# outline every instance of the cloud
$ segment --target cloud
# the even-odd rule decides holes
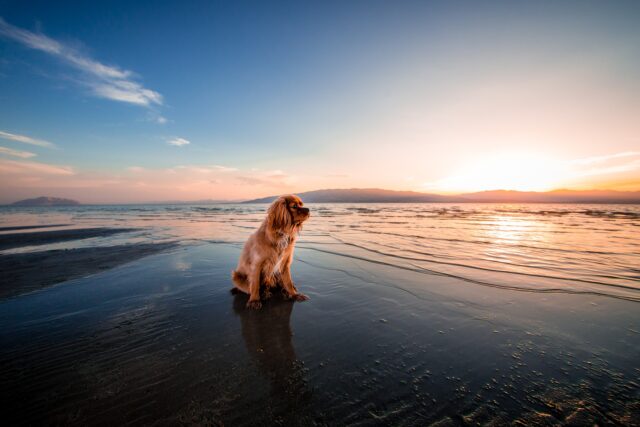
[[[617,174],[634,171],[640,168],[640,152],[634,151],[623,152],[599,156],[595,156],[591,157],[573,160],[567,163],[577,177],[583,177],[599,175],[606,175]]]
[[[230,184],[235,183],[233,187],[241,186],[278,188],[291,187],[296,178],[280,170],[264,171],[242,171],[236,168],[222,165],[177,165],[172,167],[163,169],[146,169],[136,166],[126,168],[132,175],[147,182],[156,184],[165,181],[172,186],[180,181],[182,190],[190,187],[199,188],[206,184],[220,184],[225,183]]]
[[[10,140],[24,143],[38,146],[43,147],[53,148],[54,144],[50,142],[44,140],[32,138],[27,136],[0,131],[0,138],[6,139]]]
[[[183,165],[179,166],[175,166],[175,167],[168,170],[168,171],[175,172],[175,169],[200,174],[209,174],[213,172],[214,172],[211,168],[204,166],[186,166]]]
[[[178,146],[182,146],[190,144],[190,141],[187,140],[183,138],[176,138],[172,139],[167,141],[167,142],[169,145]]]
[[[630,151],[626,152],[622,152],[608,155],[589,157],[587,158],[577,159],[570,162],[577,165],[586,165],[602,163],[607,162],[611,160],[616,159],[628,157],[635,157],[640,156],[640,152]]]
[[[279,170],[270,171],[259,174],[243,175],[239,175],[234,178],[239,182],[244,185],[278,188],[290,188],[295,180],[295,177],[289,175]]]
[[[266,184],[264,180],[259,178],[248,176],[239,176],[235,178],[240,182],[240,183],[250,185],[261,185]]]
[[[148,111],[144,120],[145,121],[163,125],[169,122],[169,120],[165,117],[160,114],[156,111]]]
[[[221,172],[234,172],[239,170],[236,168],[223,166],[221,165],[215,165],[212,167]]]
[[[269,171],[265,174],[267,179],[268,178],[278,180],[283,180],[288,178],[288,175],[283,172],[284,171],[278,170],[272,170],[274,171]]]
[[[28,158],[36,156],[36,154],[34,153],[23,151],[14,150],[9,148],[0,146],[0,154],[2,154],[23,158]]]
[[[203,174],[220,173],[230,173],[238,171],[238,169],[230,167],[219,165],[208,166],[206,165],[202,166],[194,165],[180,165],[166,170],[169,172],[175,173],[175,169]]]
[[[162,104],[162,97],[159,93],[144,88],[137,83],[120,80],[116,80],[109,82],[92,82],[88,83],[95,95],[112,100],[146,106],[150,105],[150,103]]]
[[[75,173],[71,167],[67,166],[60,166],[52,165],[36,162],[24,162],[9,160],[4,160],[0,159],[0,173],[11,174],[33,174],[58,175],[75,175]]]
[[[620,164],[598,167],[593,167],[585,170],[577,171],[575,176],[582,177],[592,176],[599,175],[608,175],[634,171],[640,169],[640,159],[634,159],[632,161]]]
[[[116,101],[130,103],[143,106],[162,105],[163,99],[160,93],[146,88],[134,80],[134,73],[115,66],[106,65],[96,61],[75,49],[53,39],[43,34],[36,33],[13,26],[0,17],[0,34],[29,48],[44,52],[65,62],[70,66],[82,72],[85,77],[82,82],[89,87],[92,93],[96,96]]]

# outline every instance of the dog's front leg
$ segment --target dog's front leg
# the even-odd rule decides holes
[[[297,301],[304,301],[310,299],[305,295],[297,292],[297,290],[293,282],[291,277],[290,268],[293,258],[293,251],[291,251],[283,263],[281,273],[283,287],[286,293],[288,298],[294,299]]]
[[[261,262],[255,266],[253,270],[249,276],[249,292],[250,296],[248,301],[246,305],[247,308],[256,309],[261,309],[260,292]]]

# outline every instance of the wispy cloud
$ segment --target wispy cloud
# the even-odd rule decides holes
[[[594,166],[589,165],[587,168],[579,168],[575,170],[575,175],[578,177],[584,177],[602,175],[611,175],[640,170],[640,158],[635,158],[622,163],[612,164],[611,162],[607,162],[607,164]]]
[[[578,165],[586,165],[597,164],[607,162],[611,160],[616,159],[628,157],[635,157],[640,156],[640,152],[634,151],[626,151],[628,152],[623,152],[606,155],[589,157],[580,159],[573,160],[571,163]]]
[[[11,174],[33,174],[60,175],[74,175],[75,173],[71,167],[67,166],[63,166],[51,165],[43,163],[26,161],[24,162],[0,159],[0,173]]]
[[[128,167],[127,170],[134,176],[157,183],[166,178],[173,182],[181,182],[185,189],[191,185],[198,188],[202,184],[218,184],[222,183],[233,184],[234,186],[243,185],[278,188],[289,187],[296,181],[296,177],[288,174],[280,170],[262,171],[252,171],[248,172],[232,167],[220,165],[177,165],[170,168],[162,169],[147,169],[137,166]]]
[[[104,82],[90,82],[88,83],[95,95],[116,101],[124,102],[146,106],[148,106],[152,103],[162,105],[162,96],[157,92],[145,88],[135,82],[123,80],[113,80]]]
[[[158,124],[163,125],[169,122],[169,121],[166,117],[162,116],[159,112],[152,109],[151,110],[147,112],[146,116],[144,119],[144,121]]]
[[[215,165],[212,167],[221,172],[235,172],[239,170],[236,168],[219,165]]]
[[[53,148],[54,144],[48,141],[43,140],[30,137],[22,135],[10,133],[8,132],[0,131],[0,138],[11,140],[37,146],[44,147]]]
[[[206,165],[198,166],[200,165],[179,165],[174,167],[166,170],[168,171],[175,172],[176,169],[180,170],[193,172],[201,174],[224,173],[230,173],[238,171],[239,169],[220,165],[214,165],[210,166]]]
[[[190,141],[187,140],[183,138],[174,138],[172,139],[167,141],[167,144],[175,146],[182,146],[190,144]]]
[[[262,185],[266,183],[263,179],[250,176],[239,176],[235,178],[240,182],[240,183],[248,185]]]
[[[0,146],[0,154],[8,155],[16,157],[25,158],[30,158],[36,156],[36,154],[34,153],[23,151],[14,150],[9,148]]]
[[[65,62],[70,66],[82,72],[85,78],[82,82],[89,87],[91,92],[96,96],[112,100],[145,106],[162,105],[163,99],[160,93],[146,88],[134,79],[134,73],[116,66],[106,65],[99,62],[71,47],[40,33],[36,33],[13,26],[0,17],[0,35],[13,40],[29,48],[44,52]]]
[[[248,185],[264,187],[279,188],[290,188],[297,179],[293,176],[289,175],[280,170],[274,170],[261,173],[256,173],[248,175],[241,175],[234,177],[238,182],[244,185]]]

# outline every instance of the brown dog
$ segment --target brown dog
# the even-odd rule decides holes
[[[250,295],[246,307],[256,309],[261,308],[260,289],[263,285],[265,300],[271,296],[271,289],[278,285],[282,285],[282,290],[286,297],[301,301],[307,300],[308,297],[298,292],[291,278],[290,267],[292,262],[295,242],[302,225],[310,216],[309,209],[304,207],[300,198],[294,195],[280,196],[270,207],[266,218],[258,229],[249,238],[245,244],[236,269],[231,275],[236,289]]]

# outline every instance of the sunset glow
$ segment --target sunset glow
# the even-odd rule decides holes
[[[432,184],[427,183],[424,187],[443,192],[469,192],[493,189],[500,189],[526,191],[547,191],[562,187],[567,171],[563,169],[561,162],[550,159],[543,156],[530,153],[497,153],[471,162],[458,170],[454,175],[439,180]]]
[[[175,27],[171,7],[154,5],[156,21],[148,21],[146,5],[128,5],[127,18],[100,19],[103,8],[88,3],[72,13],[43,4],[41,9],[7,5],[0,8],[0,43],[4,55],[0,64],[0,204],[42,195],[75,198],[87,203],[102,203],[174,200],[235,200],[329,188],[378,188],[449,194],[501,189],[529,191],[584,189],[640,190],[640,120],[638,26],[631,5],[537,3],[462,7],[430,2],[372,8],[356,3],[344,5],[293,6],[285,11],[260,6],[254,15],[244,17],[221,5],[204,6],[199,13],[183,11],[186,27]],[[85,21],[69,18],[84,15]]]

